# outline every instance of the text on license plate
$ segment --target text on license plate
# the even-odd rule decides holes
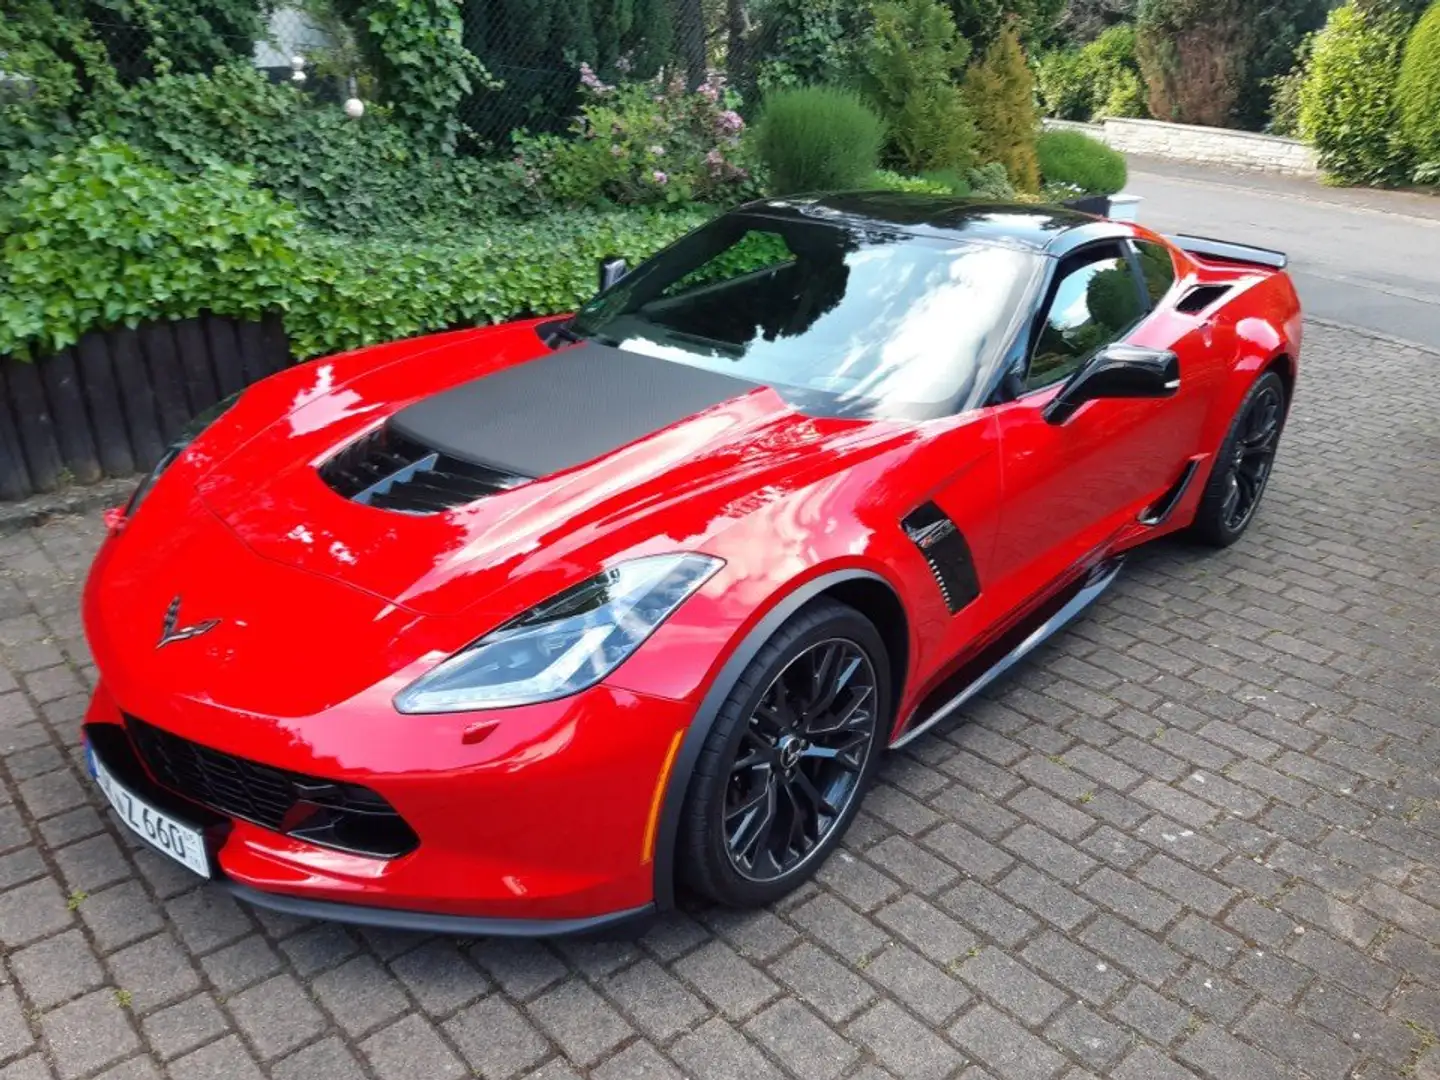
[[[211,877],[211,869],[202,833],[150,805],[111,776],[97,756],[91,751],[90,762],[96,779],[102,791],[123,822],[154,847],[201,876]]]

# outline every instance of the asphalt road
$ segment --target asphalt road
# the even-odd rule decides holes
[[[1291,271],[1308,315],[1440,349],[1440,198],[1406,193],[1333,189],[1307,181],[1132,157],[1128,192],[1142,196],[1140,222],[1163,232],[1182,231],[1284,250],[1291,256]]]

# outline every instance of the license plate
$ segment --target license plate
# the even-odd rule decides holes
[[[201,832],[152,806],[111,776],[93,751],[89,754],[91,768],[104,795],[124,823],[157,850],[178,862],[202,877],[211,877],[211,870],[203,836]]]

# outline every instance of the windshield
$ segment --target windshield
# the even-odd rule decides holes
[[[799,406],[847,416],[924,419],[949,413],[969,394],[986,363],[999,348],[1041,257],[1004,247],[921,237],[880,226],[735,214],[718,219],[649,260],[581,309],[571,327],[577,334],[612,346],[768,384]]]

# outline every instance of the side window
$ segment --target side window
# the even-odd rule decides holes
[[[1072,255],[1059,266],[1051,297],[1032,355],[1026,382],[1028,389],[1041,388],[1067,377],[1100,348],[1121,338],[1144,314],[1131,265],[1118,248],[1109,246]]]
[[[1145,241],[1136,240],[1135,244],[1141,271],[1152,308],[1156,306],[1169,290],[1176,276],[1173,260],[1169,250],[1160,245]]]

